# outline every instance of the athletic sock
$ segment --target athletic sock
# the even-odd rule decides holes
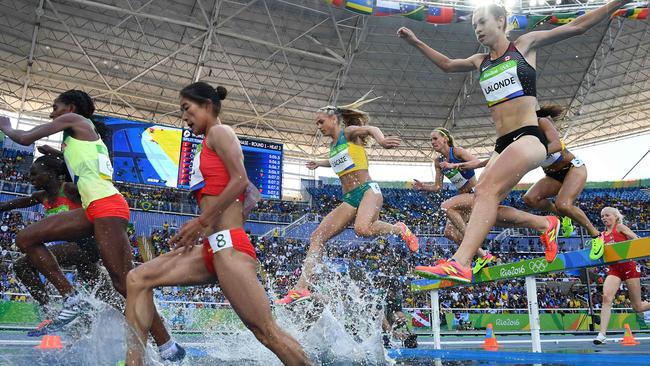
[[[177,346],[176,348],[176,343],[173,338],[170,338],[170,340],[164,344],[159,346],[158,348],[160,356],[164,358],[167,357],[174,355],[178,350]]]

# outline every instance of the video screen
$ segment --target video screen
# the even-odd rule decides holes
[[[101,117],[96,119],[103,121],[111,132],[106,141],[110,141],[109,151],[113,160],[114,175],[113,179],[118,182],[123,182],[171,187],[177,187],[181,146],[182,129],[157,125],[149,123],[110,117]]]
[[[203,136],[196,136],[189,130],[112,117],[99,116],[95,118],[105,123],[109,131],[106,141],[112,158],[114,172],[113,181],[160,186],[188,189],[192,167],[197,145],[201,143]],[[260,191],[262,198],[281,199],[283,144],[239,137],[244,157],[244,163],[249,179]]]

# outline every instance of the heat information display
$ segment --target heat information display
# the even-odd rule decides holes
[[[244,157],[244,163],[249,180],[258,188],[261,194],[262,198],[271,199],[281,199],[282,171],[282,157],[283,145],[276,143],[239,137]],[[178,183],[179,188],[189,188],[190,177],[192,169],[192,163],[197,150],[197,147],[202,141],[201,137],[194,135],[190,130],[184,129],[181,144],[180,165]]]

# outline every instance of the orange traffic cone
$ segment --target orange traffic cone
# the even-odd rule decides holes
[[[44,335],[42,339],[40,344],[34,348],[43,350],[50,349],[59,349],[63,348],[63,347],[60,336],[56,335]]]
[[[499,347],[496,337],[493,330],[493,326],[490,322],[487,326],[486,331],[486,336],[484,340],[483,348],[490,351],[496,351]]]
[[[621,344],[625,346],[634,346],[640,344],[640,342],[636,341],[631,331],[629,324],[626,323],[624,326],[625,328],[625,333],[622,341]]]

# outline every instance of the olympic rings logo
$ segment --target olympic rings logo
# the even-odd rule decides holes
[[[546,260],[542,258],[542,259],[535,260],[529,263],[529,266],[530,270],[535,271],[533,272],[539,273],[543,272],[548,266],[548,262],[546,262]]]

